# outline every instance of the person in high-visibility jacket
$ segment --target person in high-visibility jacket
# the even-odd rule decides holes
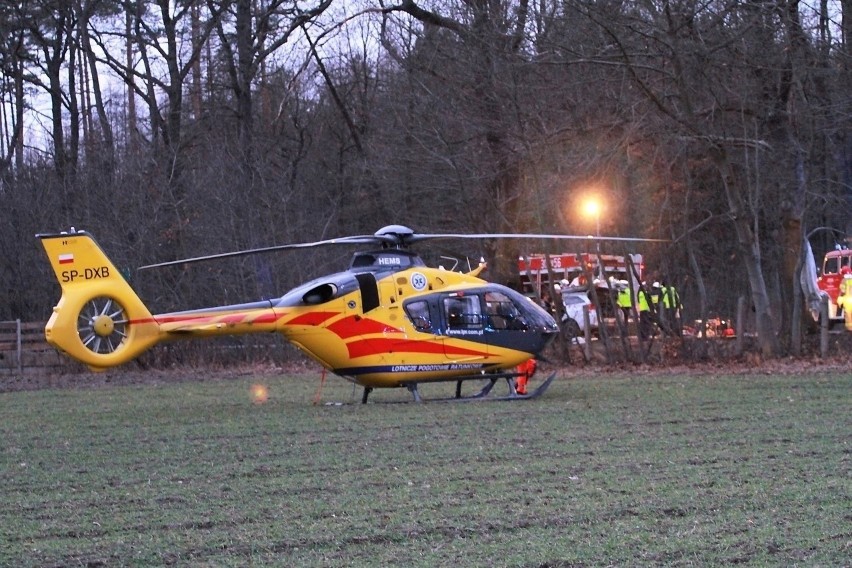
[[[841,269],[842,279],[839,286],[839,294],[837,300],[837,306],[843,309],[845,327],[848,331],[852,331],[852,268],[846,266]]]
[[[652,286],[650,292],[652,302],[655,308],[659,307],[661,295],[661,285],[659,281],[655,281]]]
[[[654,321],[654,316],[651,311],[652,301],[646,284],[644,282],[637,292],[637,307],[639,314],[639,334],[642,339],[649,339],[653,333]]]
[[[537,363],[534,358],[530,358],[516,367],[517,374],[515,388],[517,394],[522,395],[527,395],[527,384],[529,380],[534,374],[537,368]]]
[[[633,304],[632,295],[632,291],[626,279],[618,282],[619,289],[616,300],[617,305],[623,313],[625,323],[629,322],[630,313]]]
[[[663,319],[671,332],[677,335],[681,335],[680,312],[682,305],[677,291],[674,285],[668,284],[664,279],[661,289],[661,298]]]

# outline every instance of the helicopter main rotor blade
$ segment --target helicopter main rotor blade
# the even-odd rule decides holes
[[[387,240],[373,235],[362,235],[337,238],[313,242],[279,245],[209,255],[145,265],[137,268],[137,270],[141,270],[194,263],[204,261],[221,259],[293,249],[318,247],[332,245],[359,244],[381,244]]]
[[[450,239],[536,239],[567,240],[591,242],[602,241],[645,242],[670,242],[665,239],[656,239],[625,237],[617,237],[552,234],[488,233],[471,234],[449,233],[430,234],[413,232],[410,228],[400,225],[388,225],[372,235],[361,235],[336,238],[313,242],[279,245],[208,255],[141,266],[136,270],[145,270],[155,268],[188,264],[199,262],[286,250],[334,245],[369,244],[403,249],[412,244],[427,240]]]
[[[669,242],[668,239],[659,239],[632,237],[614,237],[587,235],[541,234],[532,234],[526,233],[522,234],[512,233],[482,233],[480,234],[414,234],[409,237],[409,243],[417,242],[422,240],[437,239],[445,239],[449,238],[456,239],[503,239],[507,238],[520,239],[544,239],[586,241],[590,242],[599,241],[630,242]]]

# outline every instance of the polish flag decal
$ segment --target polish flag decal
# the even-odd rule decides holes
[[[58,260],[59,264],[70,264],[74,262],[74,256],[71,252],[66,254],[61,254],[58,256]]]

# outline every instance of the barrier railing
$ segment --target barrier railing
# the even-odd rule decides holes
[[[285,343],[278,334],[254,334],[247,336],[212,338],[204,341],[168,342],[156,346],[141,356],[137,363],[127,366],[131,368],[168,368],[174,366],[224,365],[251,363],[266,363],[281,364],[300,358],[299,354],[295,348]],[[0,321],[0,376],[40,372],[68,372],[85,371],[86,367],[61,353],[47,342],[44,335],[45,322],[22,322],[18,320]]]
[[[23,373],[24,369],[31,368],[42,369],[71,366],[75,363],[63,356],[47,343],[44,336],[44,322],[22,322],[18,319],[7,321],[0,321],[0,374]]]

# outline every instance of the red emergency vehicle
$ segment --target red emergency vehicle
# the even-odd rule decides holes
[[[843,277],[841,273],[842,268],[847,267],[852,267],[852,249],[841,249],[827,252],[824,258],[821,272],[817,280],[818,288],[829,295],[828,312],[830,322],[840,322],[844,319],[842,309],[838,308],[837,301],[839,291],[840,283]]]
[[[642,254],[631,254],[627,257],[618,255],[600,255],[604,270],[599,270],[598,255],[594,253],[561,253],[552,255],[538,254],[520,257],[518,261],[518,268],[523,292],[529,295],[553,290],[553,285],[565,280],[571,282],[577,277],[584,274],[584,269],[588,269],[596,278],[601,278],[601,286],[607,286],[606,282],[612,277],[617,280],[625,280],[630,283],[638,283],[643,279],[644,267]],[[631,284],[635,289],[639,284]],[[549,267],[547,261],[548,255],[550,262]],[[630,263],[635,271],[631,270]]]

